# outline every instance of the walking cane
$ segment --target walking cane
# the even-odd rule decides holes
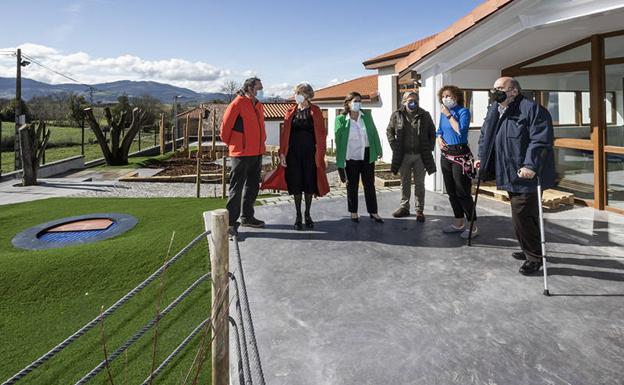
[[[476,208],[479,191],[481,179],[480,176],[480,168],[478,168],[476,173],[477,183],[474,202],[473,204],[473,208],[471,218],[469,233],[467,244],[469,246],[471,246],[471,241],[474,223],[475,218],[476,214]]]
[[[538,174],[537,177],[537,184],[538,200],[539,216],[540,234],[543,272],[544,289],[543,293],[546,297],[550,295],[548,287],[547,278],[547,265],[546,254],[544,225],[542,199],[541,180]]]

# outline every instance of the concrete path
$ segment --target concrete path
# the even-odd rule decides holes
[[[256,216],[267,221],[267,229],[252,230],[241,228],[241,252],[267,385],[452,384],[624,384],[624,217],[581,207],[548,215],[549,281],[553,297],[542,296],[542,276],[524,277],[517,273],[520,263],[509,256],[516,246],[507,204],[484,199],[479,204],[481,234],[470,248],[457,236],[440,233],[452,214],[445,196],[427,192],[427,223],[417,223],[413,217],[401,220],[390,218],[381,226],[364,217],[359,225],[347,219],[345,199],[315,200],[312,210],[317,224],[313,231],[295,232],[293,209],[290,203],[259,207]],[[391,192],[379,195],[380,213],[387,218],[399,201],[399,193]]]

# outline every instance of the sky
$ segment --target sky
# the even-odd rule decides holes
[[[306,80],[316,89],[375,72],[363,68],[362,61],[443,30],[482,2],[482,0],[456,0],[434,1],[419,0],[390,2],[366,0],[313,1],[279,0],[246,1],[238,0],[68,0],[2,0],[3,32],[0,36],[0,77],[15,77],[15,58],[9,55],[17,48],[48,67],[87,84],[121,80],[151,80],[188,88],[200,92],[217,92],[226,80],[240,81],[255,74],[262,79],[266,95],[291,96],[293,85]],[[23,77],[51,83],[68,83],[67,79],[35,64],[23,68]]]

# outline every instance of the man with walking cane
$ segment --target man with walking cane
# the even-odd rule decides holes
[[[542,267],[541,222],[541,198],[538,194],[538,178],[540,183],[540,193],[554,185],[555,175],[553,148],[554,135],[551,116],[547,110],[522,95],[520,84],[514,79],[507,76],[497,79],[491,92],[494,101],[489,108],[481,130],[479,142],[478,160],[475,164],[479,171],[479,177],[482,181],[495,179],[497,188],[508,192],[511,203],[512,223],[522,251],[512,253],[513,258],[525,261],[518,271],[524,275],[529,275],[538,271]],[[535,176],[540,171],[539,178]]]

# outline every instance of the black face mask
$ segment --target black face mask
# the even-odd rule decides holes
[[[492,94],[493,99],[497,102],[500,103],[504,102],[507,98],[507,93],[504,91],[499,90],[495,90]]]

